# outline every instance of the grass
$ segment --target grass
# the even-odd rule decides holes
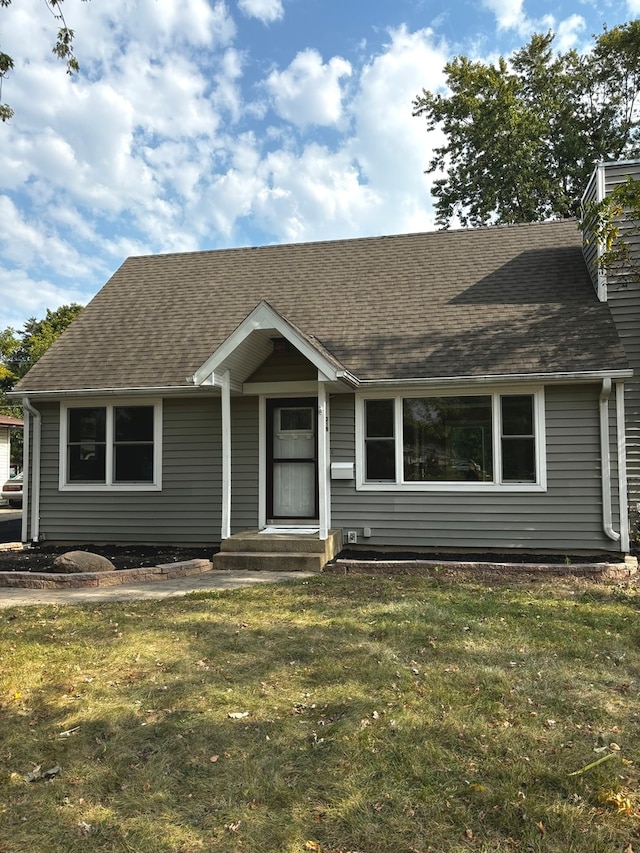
[[[170,600],[66,607],[38,606],[0,611],[0,852],[11,853],[253,851],[287,853],[426,853],[430,851],[640,851],[638,805],[640,638],[638,597],[634,590],[553,580],[551,584],[485,587],[468,581],[325,575],[306,581]],[[52,780],[25,781],[37,767],[54,771]],[[611,753],[612,758],[576,777],[569,774]]]

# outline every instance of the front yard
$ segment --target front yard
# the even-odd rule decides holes
[[[250,851],[254,853],[426,853],[430,851],[615,851],[640,852],[640,704],[640,607],[636,589],[552,579],[536,584],[481,585],[462,579],[325,575],[306,581],[220,593],[201,593],[182,600],[62,607],[32,607],[0,611],[0,852],[7,853]]]

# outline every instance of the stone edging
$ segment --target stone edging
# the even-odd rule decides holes
[[[72,573],[68,574],[41,572],[0,572],[0,588],[53,589],[64,589],[98,587],[110,587],[126,584],[169,580],[212,571],[212,562],[203,558],[186,561],[160,565],[153,567],[100,572]]]
[[[353,571],[397,574],[410,573],[440,569],[444,572],[450,571],[475,572],[480,575],[484,572],[513,575],[549,575],[583,577],[601,580],[623,580],[636,576],[638,571],[638,561],[636,557],[627,557],[623,563],[578,563],[572,564],[512,563],[430,560],[373,560],[339,559],[325,567],[325,571],[347,573]]]

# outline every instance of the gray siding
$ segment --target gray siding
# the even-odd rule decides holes
[[[161,492],[71,492],[58,490],[59,430],[59,404],[41,404],[42,420],[42,448],[40,534],[47,542],[213,545],[219,543],[221,522],[221,424],[219,399],[203,398],[187,400],[170,398],[163,401],[163,483]]]
[[[286,351],[284,352],[273,352],[249,378],[246,382],[269,382],[292,381],[317,381],[318,370],[302,355],[296,351]]]
[[[258,397],[239,397],[232,399],[232,487],[231,532],[236,533],[244,530],[258,528],[259,479],[259,430]]]
[[[589,550],[616,551],[616,544],[602,533],[602,516],[598,402],[600,385],[554,387],[546,389],[547,471],[548,489],[545,493],[506,493],[396,492],[356,491],[354,482],[333,481],[332,486],[332,526],[357,531],[360,543],[408,548],[491,549],[551,550],[567,553]],[[340,394],[332,399],[331,461],[355,461],[354,397]],[[615,452],[615,431],[613,427],[612,455],[614,526],[618,530]],[[371,539],[362,540],[364,526],[372,528]]]
[[[614,284],[608,286],[608,303],[621,340],[625,349],[630,366],[634,372],[634,378],[625,382],[625,396],[628,488],[630,508],[635,513],[636,505],[640,500],[640,282],[629,282],[626,286],[620,287]]]
[[[640,282],[629,276],[626,281],[615,277],[608,283],[607,298],[611,312],[630,364],[635,376],[625,384],[627,459],[629,502],[632,518],[638,519],[637,506],[640,502]],[[609,194],[630,175],[640,181],[640,162],[634,163],[608,163],[605,170],[605,194]],[[640,236],[630,237],[635,249],[636,259],[640,251]]]

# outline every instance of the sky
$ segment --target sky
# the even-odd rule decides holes
[[[489,62],[522,46],[534,32],[555,31],[557,48],[585,50],[606,23],[609,28],[640,16],[640,0],[89,0],[64,0],[66,24],[73,30],[80,73],[70,78],[51,52],[58,26],[42,0],[15,0],[0,12],[0,50],[13,56],[16,68],[4,82],[0,99],[15,109],[13,120],[0,126],[0,327],[20,330],[27,319],[72,302],[86,304],[128,256],[414,232],[435,228],[427,167],[432,149],[443,142],[439,131],[427,132],[425,119],[412,117],[412,100],[424,89],[444,92],[444,65],[457,54]]]

